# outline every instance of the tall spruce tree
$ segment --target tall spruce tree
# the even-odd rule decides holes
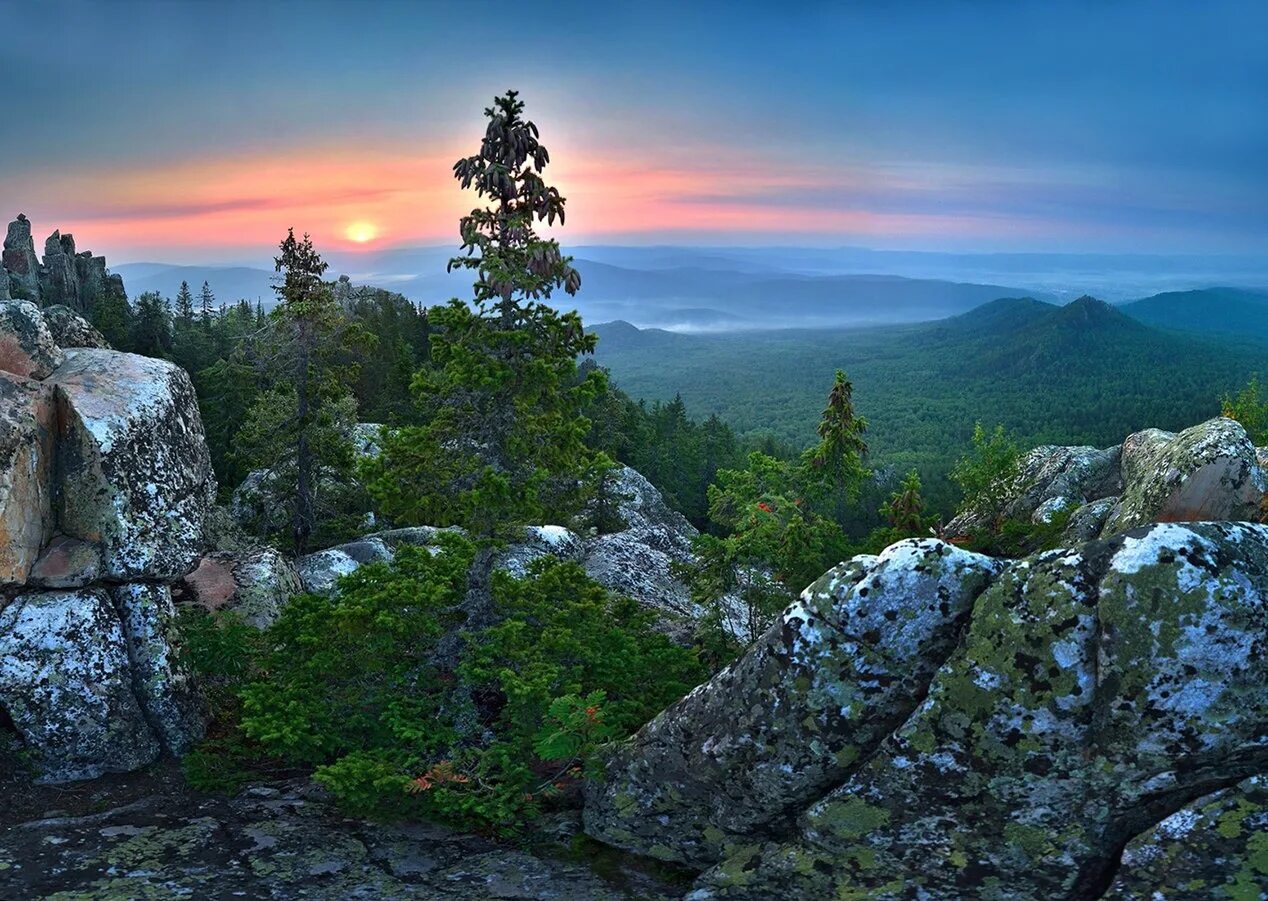
[[[187,328],[193,324],[195,314],[191,290],[187,281],[182,281],[177,296],[175,304],[175,313],[176,321],[179,327]]]
[[[211,324],[215,307],[215,296],[207,281],[204,281],[201,289],[200,304],[200,318],[204,327],[209,329]]]
[[[863,437],[867,429],[866,420],[855,414],[852,398],[853,386],[843,371],[838,370],[818,427],[819,443],[803,454],[802,463],[806,481],[806,493],[824,508],[824,512],[839,522],[843,522],[847,505],[857,499],[861,486],[871,473],[862,463],[868,449]]]
[[[601,370],[578,379],[576,357],[593,351],[596,339],[586,334],[576,312],[560,313],[545,303],[558,287],[573,295],[581,279],[556,242],[538,236],[534,223],[563,223],[565,199],[541,177],[550,157],[516,92],[508,91],[484,111],[488,122],[479,152],[456,162],[453,173],[463,189],[472,189],[487,203],[459,220],[463,254],[451,260],[449,268],[475,272],[473,303],[456,300],[432,311],[427,324],[432,333],[430,365],[415,376],[413,389],[424,425],[399,430],[385,441],[382,455],[370,468],[371,491],[383,511],[401,523],[460,523],[479,535],[495,535],[527,522],[563,519],[579,510],[583,493],[577,485],[595,483],[599,460],[583,443],[589,426],[580,409],[604,383]]]

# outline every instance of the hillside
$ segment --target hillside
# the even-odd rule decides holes
[[[834,369],[844,368],[853,380],[855,404],[868,421],[873,464],[920,467],[929,478],[930,495],[943,506],[955,495],[944,474],[968,443],[974,422],[1002,423],[1026,445],[1048,443],[1110,445],[1122,435],[1142,427],[1179,428],[1217,412],[1219,394],[1235,389],[1263,364],[1265,347],[1258,343],[1222,341],[1154,329],[1103,303],[1085,297],[1062,308],[1025,298],[994,301],[964,315],[932,323],[872,328],[774,331],[724,335],[633,334],[628,327],[598,326],[598,362],[610,369],[615,383],[638,398],[667,399],[680,392],[693,416],[717,414],[745,434],[769,433],[798,447],[810,443]]]
[[[1121,309],[1135,318],[1156,327],[1221,335],[1233,335],[1268,339],[1268,291],[1221,287],[1205,289],[1162,293],[1123,305]]]

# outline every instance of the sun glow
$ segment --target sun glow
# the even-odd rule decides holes
[[[345,230],[345,236],[350,240],[357,243],[366,243],[375,239],[379,234],[379,230],[377,226],[368,222],[360,221],[349,224]]]

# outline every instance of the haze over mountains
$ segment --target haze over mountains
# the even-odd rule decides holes
[[[1249,257],[1221,256],[1162,257],[1073,254],[959,254],[836,248],[747,248],[633,247],[591,245],[571,248],[583,280],[582,293],[566,301],[575,304],[588,324],[622,319],[638,326],[685,331],[708,331],[901,323],[946,318],[1001,297],[1029,296],[1050,301],[1068,300],[1088,292],[1111,302],[1131,301],[1161,292],[1225,286],[1254,289],[1268,286],[1268,261]],[[330,253],[331,274],[347,273],[356,283],[388,288],[420,303],[435,304],[454,296],[469,296],[470,275],[444,271],[451,248],[431,247],[352,254]],[[196,289],[207,280],[219,301],[229,303],[244,298],[271,306],[273,272],[262,266],[185,266],[157,263],[132,263],[115,266],[133,296],[148,290],[174,297],[182,279]],[[1155,314],[1143,310],[1139,317],[1178,315],[1161,309]]]

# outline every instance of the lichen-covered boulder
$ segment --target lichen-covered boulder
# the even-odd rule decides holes
[[[306,555],[297,561],[297,569],[305,591],[314,594],[333,596],[336,592],[339,579],[353,572],[363,565],[376,562],[390,562],[394,557],[393,550],[377,536],[368,536],[352,542]]]
[[[1147,832],[1134,838],[1124,851],[1113,884],[1103,897],[1109,901],[1208,899],[1260,899],[1268,892],[1268,776],[1255,776],[1229,788],[1205,796],[1175,812]]]
[[[939,671],[918,711],[838,788],[808,809],[792,842],[743,848],[702,877],[692,897],[1034,898],[1094,898],[1111,882],[1123,844],[1203,794],[1264,771],[1268,760],[1268,556],[1268,527],[1246,523],[1157,524],[1075,550],[1053,551],[1015,563],[978,599],[964,644]]]
[[[1118,501],[1118,496],[1112,496],[1087,503],[1077,508],[1070,514],[1062,535],[1062,544],[1066,546],[1080,545],[1097,538],[1101,533],[1105,523]]]
[[[290,598],[305,591],[298,571],[289,559],[273,548],[260,548],[240,553],[218,552],[203,557],[196,568],[184,577],[180,585],[181,603],[194,603],[210,611],[232,610],[248,624],[263,630],[275,622]]]
[[[1258,519],[1266,483],[1258,462],[1256,450],[1240,423],[1221,416],[1175,434],[1152,429],[1129,436],[1122,449],[1123,492],[1101,531],[1106,537],[1150,522]]]
[[[89,322],[69,307],[57,304],[44,307],[41,311],[45,322],[56,344],[63,349],[76,348],[110,349],[110,345],[103,335]]]
[[[172,580],[181,576],[196,563],[201,549],[204,520],[215,499],[215,479],[192,384],[185,371],[166,361],[106,350],[79,348],[67,351],[67,360],[48,380],[56,385],[60,424],[58,459],[60,468],[59,525],[70,536],[102,546],[102,577],[118,582],[140,579]]]
[[[1002,501],[988,509],[981,505],[971,506],[956,516],[946,527],[947,535],[969,535],[991,528],[998,518],[1020,521],[1048,522],[1058,511],[1076,507],[1117,492],[1121,486],[1119,467],[1119,446],[1103,450],[1086,446],[1073,447],[1045,445],[1035,448],[1022,456],[1015,470],[995,493]]]
[[[53,527],[52,484],[56,414],[52,390],[46,385],[0,371],[0,586],[24,584]]]
[[[603,779],[593,784],[586,797],[586,832],[610,844],[665,859],[702,865],[717,860],[733,845],[788,826],[790,819],[853,771],[915,709],[935,671],[955,647],[974,600],[1002,567],[998,562],[933,539],[912,539],[893,545],[878,557],[844,563],[811,586],[743,657],[653,720],[608,758]]]
[[[84,589],[78,591],[25,593],[14,598],[0,611],[0,708],[6,711],[30,751],[40,782],[59,782],[98,777],[107,772],[131,771],[155,761],[161,749],[136,698],[125,638],[118,614],[105,591]]]
[[[166,750],[176,755],[183,755],[203,736],[205,723],[202,706],[189,674],[180,664],[175,650],[178,640],[171,590],[168,585],[153,583],[132,583],[111,588],[110,593],[120,618],[128,658],[130,662],[133,690],[147,722]]]
[[[26,378],[45,379],[64,362],[64,354],[57,344],[38,307],[29,301],[0,301],[0,370]]]

